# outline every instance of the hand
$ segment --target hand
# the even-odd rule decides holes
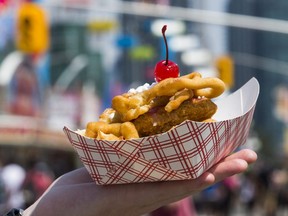
[[[152,211],[160,207],[179,200],[196,193],[228,177],[245,171],[250,163],[256,162],[257,154],[253,151],[246,149],[230,155],[223,159],[206,172],[196,179],[190,180],[163,182],[145,183],[139,183],[123,185],[117,185],[99,186],[94,183],[85,168],[81,168],[63,175],[55,181],[43,195],[43,196],[24,212],[24,216],[33,216],[37,215],[46,216],[53,216],[57,215],[68,216],[94,216],[99,215],[116,216],[121,215],[130,216],[138,216]]]

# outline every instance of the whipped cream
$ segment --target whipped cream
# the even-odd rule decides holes
[[[149,89],[157,83],[155,82],[154,82],[151,84],[145,83],[144,85],[140,86],[139,86],[136,88],[132,88],[127,92],[130,93],[134,93],[132,94],[140,93],[144,91]]]

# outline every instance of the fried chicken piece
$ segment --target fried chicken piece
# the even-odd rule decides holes
[[[217,110],[217,105],[213,103],[210,99],[204,98],[193,98],[183,102],[178,109],[174,110],[170,112],[166,112],[163,106],[154,107],[146,113],[140,116],[136,119],[132,121],[136,128],[138,132],[140,137],[143,137],[162,133],[167,131],[186,120],[191,120],[200,122],[210,118],[214,115]]]

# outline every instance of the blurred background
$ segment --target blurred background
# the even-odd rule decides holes
[[[288,45],[288,2],[284,0],[244,0],[240,1],[224,0],[138,0],[42,0],[36,1],[14,0],[0,0],[0,215],[12,207],[26,207],[35,201],[51,183],[57,177],[80,166],[81,163],[65,136],[62,129],[67,126],[73,129],[83,129],[88,121],[97,120],[97,116],[110,104],[111,98],[133,87],[154,81],[154,67],[157,62],[165,58],[165,47],[160,30],[165,23],[168,27],[166,34],[168,41],[170,59],[178,64],[182,75],[198,70],[205,76],[217,76],[227,83],[227,94],[239,88],[254,76],[258,79],[261,89],[249,137],[245,146],[258,152],[259,160],[246,173],[228,179],[188,199],[194,211],[188,215],[288,215]]]

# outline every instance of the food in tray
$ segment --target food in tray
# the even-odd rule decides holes
[[[200,73],[194,72],[187,75],[176,78],[168,78],[156,83],[146,90],[140,91],[135,90],[116,96],[112,100],[112,107],[105,110],[100,116],[98,122],[88,122],[86,129],[85,136],[98,139],[113,140],[137,138],[162,133],[167,131],[186,120],[199,121],[209,121],[217,110],[217,106],[211,99],[221,95],[225,89],[225,85],[220,79],[212,77],[202,78]]]
[[[168,59],[168,48],[165,33],[167,26],[162,27],[162,32],[166,47],[166,59],[157,63],[155,69],[155,81],[152,85],[146,84],[136,89],[132,89],[126,93],[115,96],[112,100],[112,104],[111,108],[107,108],[100,116],[98,121],[94,122],[89,122],[86,127],[85,136],[98,139],[107,140],[117,140],[137,138],[154,135],[166,132],[186,120],[199,121],[197,122],[210,121],[212,117],[217,110],[217,105],[210,100],[217,97],[223,93],[225,89],[225,83],[216,77],[209,77],[203,78],[201,74],[197,72],[193,72],[183,76],[179,76],[179,68],[177,64]]]

